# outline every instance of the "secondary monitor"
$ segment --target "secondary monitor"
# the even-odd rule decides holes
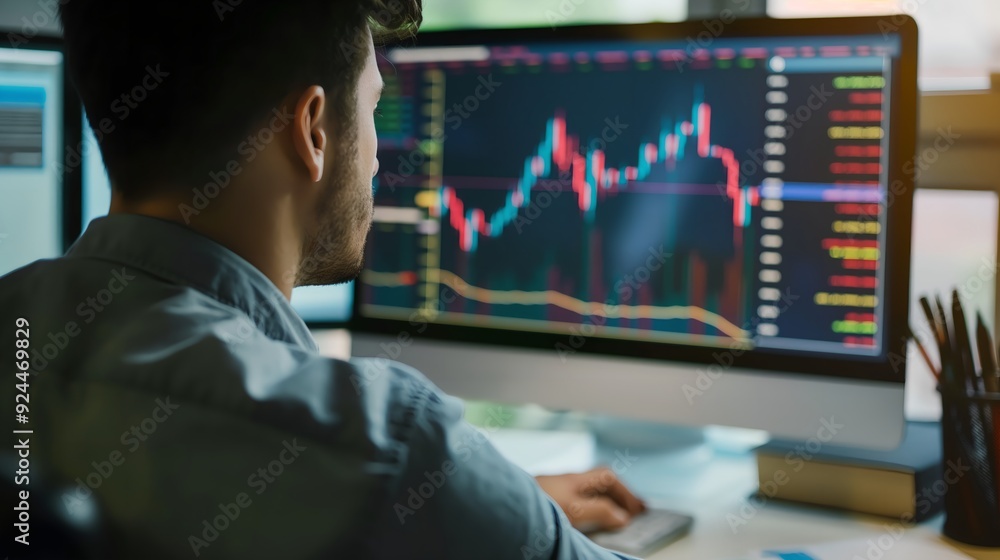
[[[0,276],[38,259],[58,257],[64,248],[62,218],[64,210],[63,183],[65,170],[64,146],[74,137],[64,131],[65,78],[62,53],[57,40],[36,37],[27,44],[14,48],[0,48],[0,202]]]
[[[388,49],[381,62],[387,86],[378,123],[381,163],[366,268],[357,284],[355,331],[355,353],[399,359],[418,367],[447,390],[471,397],[598,411],[672,422],[748,426],[792,437],[813,438],[831,423],[842,424],[837,442],[892,447],[902,434],[908,297],[912,170],[916,130],[916,29],[911,19],[897,16],[890,21],[877,18],[737,21],[712,29],[700,22],[437,33],[420,35],[414,45]]]

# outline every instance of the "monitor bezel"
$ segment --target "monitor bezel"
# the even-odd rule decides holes
[[[886,255],[885,284],[893,289],[885,289],[885,342],[881,356],[838,356],[791,350],[757,349],[731,353],[726,348],[628,340],[577,335],[571,351],[602,356],[616,356],[747,369],[902,383],[905,379],[910,273],[910,238],[914,181],[913,166],[903,165],[915,158],[917,126],[917,24],[912,18],[903,14],[879,17],[788,19],[738,19],[725,24],[715,38],[886,35],[890,32],[899,35],[900,51],[893,63],[889,121],[890,144],[888,182],[892,194],[886,207]],[[674,40],[698,37],[698,33],[709,32],[705,21],[673,23],[586,25],[551,28],[467,29],[422,33],[402,46],[442,46],[557,42],[561,41]],[[362,314],[361,282],[355,282],[352,316],[348,325],[352,331],[393,336],[404,344],[415,337],[453,342],[559,351],[559,345],[568,346],[571,335],[369,317]],[[721,353],[729,354],[724,361],[715,356]]]

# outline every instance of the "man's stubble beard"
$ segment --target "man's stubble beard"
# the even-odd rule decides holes
[[[348,164],[331,169],[330,178],[317,208],[319,228],[317,234],[304,244],[303,259],[296,278],[295,286],[327,285],[348,282],[357,278],[363,269],[364,249],[373,218],[373,195],[370,182],[366,185],[356,155],[356,143],[350,142],[339,153]]]

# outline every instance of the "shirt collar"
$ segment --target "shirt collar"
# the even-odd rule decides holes
[[[70,248],[66,256],[70,258],[95,258],[121,263],[173,283],[193,288],[222,303],[242,311],[269,337],[318,351],[316,343],[305,324],[275,285],[259,270],[237,254],[215,241],[180,224],[162,219],[133,214],[114,214],[93,220],[82,235]]]

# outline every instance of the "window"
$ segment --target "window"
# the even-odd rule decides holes
[[[608,22],[681,21],[687,16],[687,0],[506,0],[502,2],[459,0],[438,0],[424,4],[425,23],[423,29],[428,30],[461,27],[496,27],[541,26]]]
[[[921,88],[925,90],[983,89],[989,88],[989,74],[1000,69],[1000,4],[995,0],[769,0],[768,14],[774,17],[797,17],[871,15],[894,13],[906,13],[914,17],[920,29],[920,74]]]

